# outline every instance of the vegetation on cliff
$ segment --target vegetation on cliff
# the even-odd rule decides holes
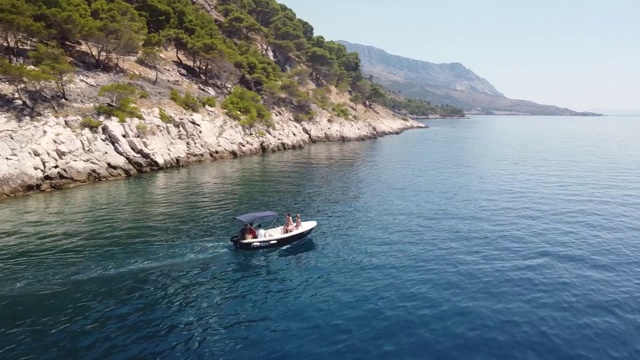
[[[432,105],[429,101],[421,99],[400,96],[397,92],[387,91],[384,98],[380,99],[380,104],[399,114],[414,117],[427,117],[433,115],[449,118],[456,117],[464,117],[465,113],[462,109],[445,104],[443,105]]]
[[[389,107],[397,112],[410,115],[450,114],[452,108],[436,107],[392,94],[362,76],[358,54],[347,52],[345,46],[316,35],[312,26],[296,16],[291,9],[273,0],[220,0],[207,11],[187,0],[4,0],[0,4],[0,76],[15,89],[16,96],[24,107],[35,110],[40,103],[57,107],[70,98],[66,90],[76,68],[126,74],[125,59],[131,57],[155,71],[154,79],[147,79],[154,84],[158,82],[158,67],[163,58],[162,53],[172,51],[178,66],[203,86],[215,88],[222,107],[230,116],[247,125],[259,122],[269,125],[271,117],[269,108],[282,107],[289,108],[300,122],[314,117],[314,106],[326,109],[339,108],[340,117],[349,115],[343,104],[333,104],[327,93],[348,92],[354,108],[361,106],[371,108],[376,104]],[[109,88],[102,88],[99,93],[109,101],[96,107],[96,113],[123,119],[142,116],[136,109],[135,98],[144,96],[130,84],[115,84]],[[166,96],[182,107],[195,111],[202,106],[216,106],[215,98],[198,98],[187,92],[183,95],[174,90]]]

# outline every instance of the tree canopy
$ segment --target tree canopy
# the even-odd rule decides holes
[[[360,59],[356,53],[349,53],[345,46],[317,35],[309,23],[301,19],[288,7],[273,0],[218,0],[212,14],[188,0],[3,0],[0,4],[0,49],[5,60],[3,74],[19,84],[35,76],[33,71],[27,71],[18,64],[34,65],[39,68],[39,74],[54,81],[61,96],[66,99],[65,82],[69,79],[71,48],[86,51],[94,67],[106,71],[118,68],[121,57],[138,55],[146,65],[155,68],[157,77],[158,52],[172,48],[177,60],[194,74],[196,80],[218,88],[226,95],[233,94],[236,99],[256,102],[254,94],[263,99],[276,93],[294,98],[291,103],[308,111],[309,95],[303,96],[302,89],[310,84],[315,87],[333,86],[342,90],[349,90],[355,103],[371,104],[376,103],[394,108],[413,108],[409,113],[419,112],[415,101],[392,99],[378,86],[364,79],[361,73]],[[235,89],[238,85],[252,92],[250,96]],[[293,87],[299,87],[300,91],[294,91]]]

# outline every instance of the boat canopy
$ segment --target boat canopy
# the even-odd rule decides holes
[[[256,220],[270,219],[274,219],[278,217],[278,214],[272,211],[264,211],[266,212],[262,212],[250,213],[234,217],[234,219],[244,223],[252,223],[258,221]]]

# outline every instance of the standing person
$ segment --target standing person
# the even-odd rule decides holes
[[[258,224],[257,229],[258,227],[257,234],[258,235],[257,237],[258,239],[263,238],[265,238],[265,230],[263,229],[261,224]]]
[[[296,230],[302,229],[301,218],[300,219],[300,214],[296,214],[296,218],[295,227]]]

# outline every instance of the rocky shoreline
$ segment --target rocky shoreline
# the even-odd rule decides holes
[[[284,111],[274,112],[274,127],[254,128],[242,127],[235,121],[222,114],[220,109],[208,107],[199,113],[190,113],[174,110],[168,112],[174,120],[170,123],[161,121],[157,107],[143,110],[144,120],[130,119],[123,124],[114,119],[103,119],[103,124],[97,128],[82,127],[80,116],[57,117],[50,115],[32,119],[24,117],[18,121],[10,113],[0,113],[0,198],[14,196],[32,192],[55,190],[92,182],[127,177],[142,173],[187,165],[193,163],[301,148],[309,143],[374,139],[381,136],[400,133],[406,130],[427,127],[422,123],[412,120],[401,119],[386,111],[369,113],[366,120],[347,120],[325,113],[308,122],[298,123],[292,120],[292,115]]]

